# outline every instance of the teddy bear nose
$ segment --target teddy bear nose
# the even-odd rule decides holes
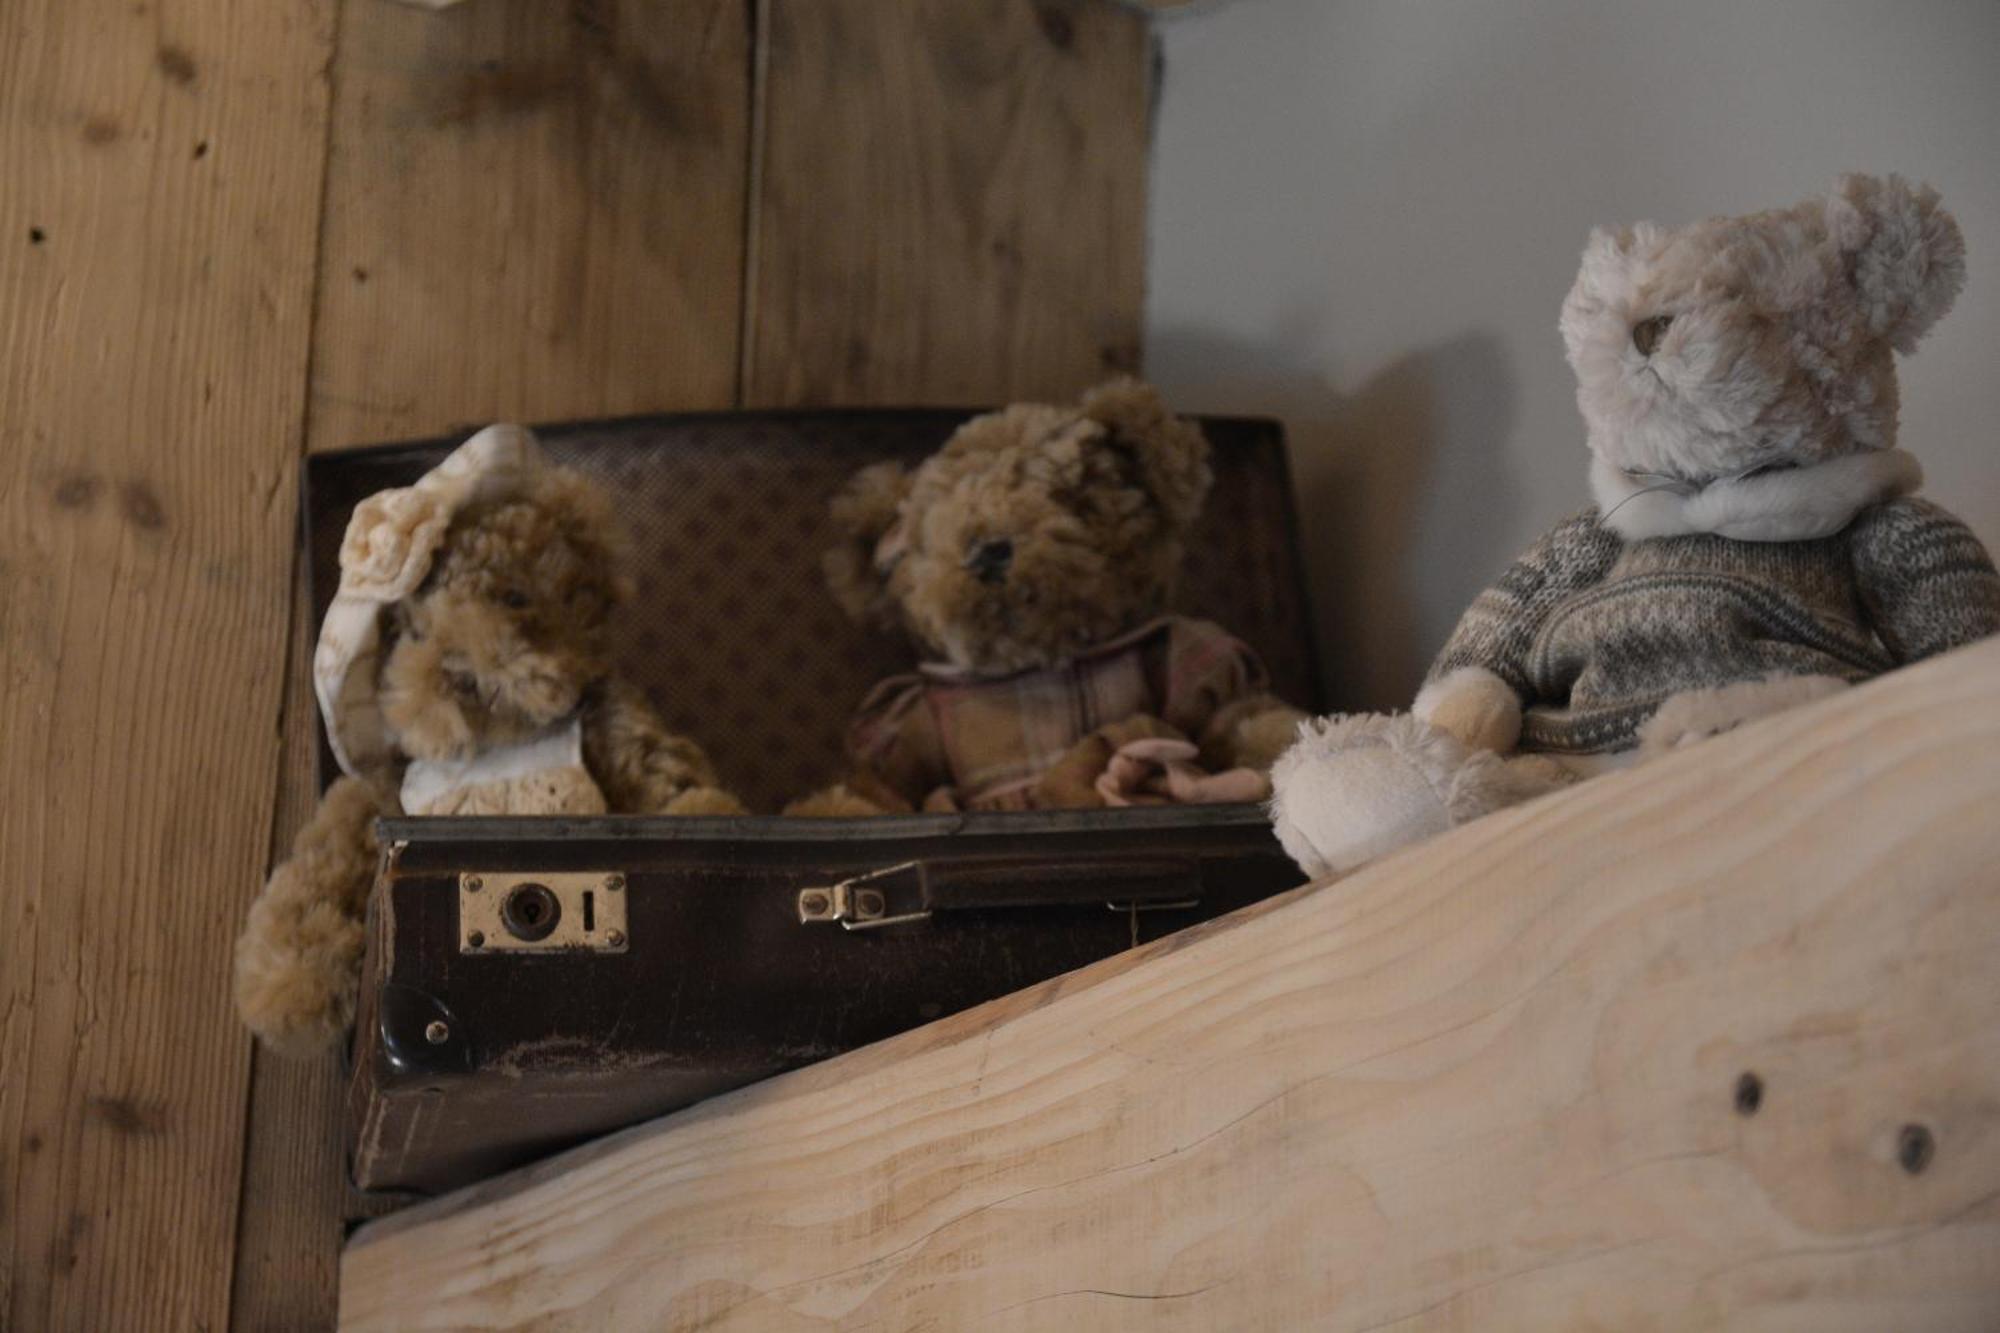
[[[1643,357],[1650,357],[1663,337],[1671,321],[1671,316],[1662,315],[1649,318],[1638,323],[1632,329],[1632,340],[1635,347]]]
[[[978,541],[972,544],[965,559],[965,566],[980,582],[997,583],[1004,577],[1012,559],[1013,545],[1010,539],[998,538]]]

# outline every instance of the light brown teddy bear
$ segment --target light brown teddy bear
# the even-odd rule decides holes
[[[826,557],[827,580],[844,607],[858,618],[901,627],[939,659],[879,684],[863,704],[849,734],[850,775],[843,783],[790,806],[794,815],[871,814],[915,809],[1072,808],[1139,803],[1262,799],[1269,764],[1290,740],[1301,714],[1268,694],[1264,669],[1252,651],[1213,623],[1164,614],[1182,562],[1183,548],[1212,484],[1208,443],[1196,424],[1169,415],[1150,386],[1120,380],[1087,394],[1079,408],[1021,403],[969,421],[913,472],[891,462],[864,469],[832,502],[833,518],[846,540]]]
[[[340,550],[340,586],[324,620],[313,664],[316,692],[332,749],[342,771],[252,906],[236,954],[236,998],[245,1023],[271,1046],[289,1053],[311,1053],[336,1039],[352,1019],[363,943],[362,916],[377,857],[373,820],[383,815],[656,813],[742,814],[697,745],[668,731],[639,690],[609,673],[606,636],[611,609],[628,594],[616,567],[617,535],[607,499],[586,477],[544,464],[532,434],[503,424],[476,434],[412,487],[378,493],[357,507]]]
[[[1335,716],[1314,723],[1276,766],[1273,816],[1279,838],[1309,875],[1339,871],[1498,808],[1711,735],[2000,631],[2000,577],[1975,534],[1943,509],[1914,495],[1923,477],[1915,457],[1897,447],[1896,361],[1948,310],[1965,277],[1961,233],[1935,191],[1892,178],[1843,177],[1831,192],[1786,209],[1665,228],[1649,224],[1594,232],[1560,320],[1588,434],[1595,506],[1560,523],[1469,607],[1408,714]]]

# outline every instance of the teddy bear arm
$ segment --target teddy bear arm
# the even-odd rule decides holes
[[[1585,510],[1564,520],[1539,539],[1469,605],[1431,667],[1412,709],[1414,716],[1476,748],[1506,754],[1518,741],[1522,710],[1535,701],[1530,656],[1537,637],[1550,616],[1569,596],[1597,585],[1609,574],[1623,546],[1619,538],[1600,524],[1595,510]]]
[[[1879,639],[1899,664],[1908,664],[2000,632],[2000,579],[1989,553],[1968,527],[1942,508],[1921,499],[1905,499],[1871,507],[1850,528],[1851,560],[1862,601]]]
[[[652,814],[746,814],[738,800],[722,789],[712,764],[697,743],[670,730],[638,689],[622,680],[609,682],[585,711],[583,735],[585,761],[613,812]]]
[[[309,1055],[336,1041],[353,1017],[364,940],[363,914],[379,851],[373,823],[378,815],[395,813],[395,806],[365,782],[344,776],[333,783],[250,909],[235,955],[235,1000],[245,1024],[272,1048],[287,1055]]]

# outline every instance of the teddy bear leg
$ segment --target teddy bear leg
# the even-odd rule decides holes
[[[338,1039],[353,1018],[364,939],[362,916],[378,853],[373,820],[384,810],[375,792],[363,782],[343,777],[330,786],[310,821],[297,835],[290,856],[274,870],[249,913],[235,952],[235,998],[244,1023],[271,1048],[288,1055],[313,1055]]]
[[[740,800],[730,793],[717,787],[704,785],[687,789],[668,801],[660,813],[677,816],[741,816],[749,813]]]
[[[1279,757],[1272,770],[1274,827],[1281,844],[1310,877],[1340,873],[1489,812],[1547,792],[1575,780],[1563,767],[1534,755],[1506,759],[1488,750],[1470,748],[1450,733],[1408,715],[1338,715],[1307,723],[1295,744]]]

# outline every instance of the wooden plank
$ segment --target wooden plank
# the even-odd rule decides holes
[[[369,1],[341,25],[312,380],[312,446],[323,447],[413,437],[495,419],[539,420],[663,409],[727,407],[736,395],[748,143],[749,13],[742,0],[577,0],[487,0],[440,13]]]
[[[1991,1329],[2000,1315],[2000,991],[1992,981],[2000,929],[2000,640],[1472,826],[1352,876],[867,1050],[748,1090],[363,1230],[343,1257],[343,1328],[1305,1327]],[[1914,1174],[1898,1158],[1905,1125],[1933,1135],[1933,1157]],[[1744,1073],[1760,1078],[1761,1096],[1738,1099]]]
[[[23,0],[0,10],[0,396],[0,885],[0,1326],[13,1329],[221,1328],[226,1318],[249,1047],[227,1001],[230,948],[240,911],[265,862],[292,540],[293,458],[301,437],[327,108],[330,7],[322,2]]]
[[[1151,72],[1151,40],[1141,15],[1094,0],[906,0],[766,0],[762,27],[764,78],[744,364],[744,399],[751,405],[990,402],[1030,396],[1065,397],[1117,370],[1137,369],[1143,296],[1145,176]]]
[[[313,450],[420,435],[487,418],[546,420],[644,410],[724,407],[735,394],[749,116],[748,9],[727,0],[546,4],[536,0],[488,0],[444,16],[369,2],[347,13],[340,24],[308,431]],[[303,1330],[333,1326],[342,1220],[383,1209],[351,1191],[345,1170],[344,1074],[336,1057],[295,1062],[257,1052],[253,1073],[232,1326],[241,1330]],[[302,587],[296,609],[281,785],[270,855],[281,856],[317,798],[313,770],[317,723],[307,677],[308,611]]]

